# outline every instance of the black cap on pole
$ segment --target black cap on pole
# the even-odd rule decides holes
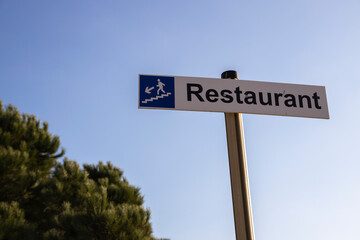
[[[238,75],[237,71],[231,70],[227,70],[229,71],[226,71],[221,74],[221,78],[224,79],[238,79]]]

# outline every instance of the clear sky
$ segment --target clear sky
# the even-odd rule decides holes
[[[138,74],[170,75],[219,78],[223,71],[233,69],[238,71],[240,79],[287,83],[309,84],[326,86],[330,116],[330,120],[254,115],[244,115],[244,122],[252,203],[256,240],[320,240],[359,240],[360,192],[359,127],[360,107],[360,0],[275,0],[271,1],[199,0],[146,0],[125,1],[65,0],[59,1],[37,0],[28,1],[12,0],[0,0],[0,99],[6,104],[13,104],[22,112],[34,114],[43,121],[49,122],[51,132],[60,136],[67,157],[80,163],[93,163],[110,161],[123,170],[130,183],[140,187],[145,199],[145,206],[151,208],[154,236],[181,240],[205,240],[235,239],[224,118],[223,113],[213,113],[138,109]]]

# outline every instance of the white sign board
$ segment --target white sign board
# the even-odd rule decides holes
[[[254,81],[225,79],[204,78],[169,76],[139,75],[139,108],[183,110],[219,112],[229,112],[287,116],[303,117],[329,119],[329,115],[327,103],[325,87],[320,86],[278,83]]]

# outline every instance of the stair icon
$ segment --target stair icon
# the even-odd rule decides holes
[[[170,93],[172,92],[167,92],[169,93],[163,94],[155,97],[149,98],[151,99],[146,99],[143,101],[141,102],[144,103],[151,102],[155,100],[157,100],[161,98],[167,97],[172,94]]]

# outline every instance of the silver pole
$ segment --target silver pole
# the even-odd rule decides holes
[[[236,237],[236,240],[255,240],[251,208],[250,191],[249,187],[247,166],[245,148],[242,115],[241,113],[225,113],[225,118],[227,138],[229,161],[232,195],[234,217]],[[227,71],[222,73],[221,77],[224,79],[238,79],[238,75],[236,71]]]

